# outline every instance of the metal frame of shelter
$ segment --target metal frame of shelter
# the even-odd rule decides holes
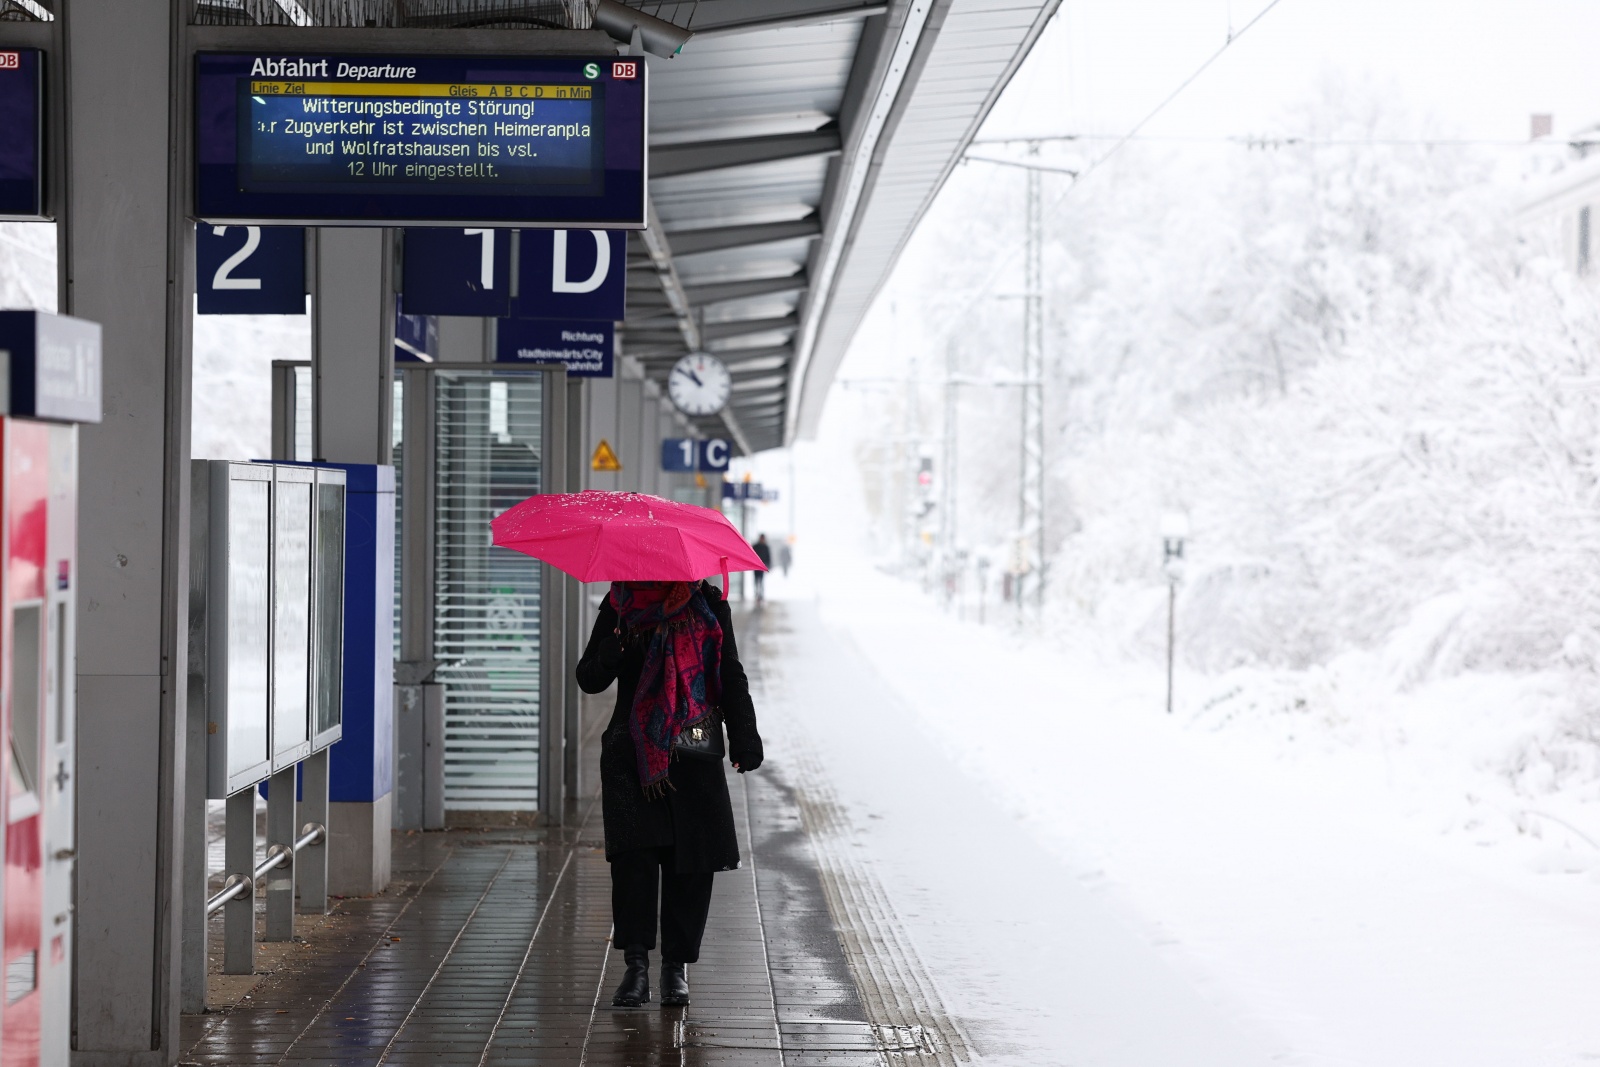
[[[578,727],[578,691],[572,679],[583,639],[577,616],[581,595],[578,583],[553,568],[502,549],[486,550],[525,564],[536,576],[538,606],[531,632],[540,649],[525,669],[531,675],[536,708],[527,727],[488,721],[509,708],[465,708],[450,688],[477,691],[469,675],[489,668],[469,662],[487,655],[479,628],[453,621],[451,598],[477,595],[444,572],[461,566],[462,533],[452,493],[489,491],[488,483],[454,484],[437,469],[442,453],[461,446],[441,439],[453,431],[440,418],[439,379],[540,382],[534,481],[526,492],[560,492],[581,484],[583,445],[575,435],[581,424],[581,379],[569,379],[561,368],[484,363],[399,363],[395,433],[404,442],[396,463],[397,505],[397,687],[437,682],[446,686],[445,701],[435,712],[442,720],[424,725],[423,736],[438,738],[438,750],[409,752],[401,739],[400,761],[407,777],[401,788],[422,788],[420,829],[496,817],[490,812],[540,812],[557,822],[565,799],[578,797],[583,758]],[[473,783],[466,750],[492,733],[515,752],[534,752],[533,790],[507,781],[496,791]],[[293,459],[304,418],[295,409],[304,390],[296,388],[296,372],[310,363],[277,360],[273,365],[273,456]],[[485,526],[490,515],[473,513]],[[495,793],[479,803],[470,798]]]

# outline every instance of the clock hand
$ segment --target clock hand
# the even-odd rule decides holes
[[[700,378],[692,371],[685,371],[697,386],[703,386],[704,384]]]

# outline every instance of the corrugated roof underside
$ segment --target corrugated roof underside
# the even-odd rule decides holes
[[[799,396],[800,410],[796,430],[802,437],[814,435],[830,385],[851,339],[917,222],[1056,4],[1018,0],[954,0],[921,77],[884,153],[882,166],[859,213],[856,228],[831,289]]]

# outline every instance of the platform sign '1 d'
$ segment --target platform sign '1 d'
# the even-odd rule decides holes
[[[468,316],[498,318],[510,314],[512,291],[511,247],[513,230],[484,227],[420,227],[405,229],[403,242],[402,303],[407,314]]]

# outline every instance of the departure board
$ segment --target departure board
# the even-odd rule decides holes
[[[0,50],[0,219],[38,219],[43,217],[42,56],[38,50]]]
[[[196,59],[196,216],[208,222],[539,225],[630,228],[645,225],[645,67],[639,58],[548,56],[294,56],[202,53]]]

